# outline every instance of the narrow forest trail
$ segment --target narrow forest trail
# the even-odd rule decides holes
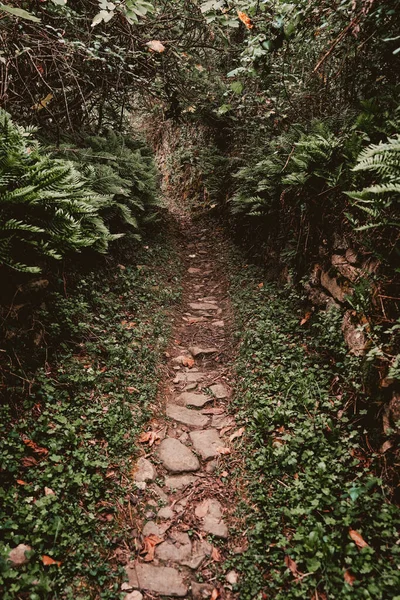
[[[219,231],[211,231],[182,218],[180,248],[184,270],[182,285],[182,303],[175,315],[170,345],[166,353],[167,363],[160,387],[155,414],[141,440],[146,450],[138,461],[135,480],[142,493],[139,505],[142,517],[140,542],[144,548],[139,559],[130,562],[126,568],[129,580],[122,588],[128,592],[126,600],[157,597],[208,598],[235,598],[232,588],[238,575],[233,571],[227,574],[222,588],[216,579],[215,568],[226,555],[226,548],[234,543],[229,534],[229,522],[233,507],[233,492],[228,483],[230,437],[238,429],[228,409],[231,396],[231,377],[229,363],[232,347],[230,335],[231,309],[227,292],[228,284],[221,259],[226,253],[225,243]]]

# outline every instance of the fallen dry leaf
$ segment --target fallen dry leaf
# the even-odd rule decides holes
[[[16,480],[17,484],[22,485],[28,485],[27,482],[23,481],[25,480],[18,479]]]
[[[45,487],[44,490],[46,496],[51,495],[55,495],[55,493],[51,488]]]
[[[195,362],[193,358],[187,357],[183,357],[182,360],[182,365],[188,367],[188,368],[192,368],[194,366]]]
[[[220,593],[219,593],[218,589],[214,588],[212,592],[211,599],[212,600],[216,600],[220,597]]]
[[[33,452],[41,456],[46,456],[49,452],[49,450],[45,448],[39,446],[34,442],[28,438],[24,436],[22,438],[23,443],[33,450]]]
[[[257,287],[260,289],[264,287],[264,283],[262,282],[260,283],[259,283]]]
[[[245,12],[237,11],[238,16],[241,22],[243,22],[247,29],[249,29],[249,30],[254,28],[254,25],[252,21]]]
[[[163,539],[154,534],[150,534],[150,535],[145,537],[143,543],[143,548],[140,554],[144,554],[143,560],[147,562],[153,561],[154,559],[155,550],[156,546],[164,541]]]
[[[148,431],[150,432],[144,432],[140,435],[139,440],[140,443],[148,443],[150,447],[158,440],[160,439],[160,437],[157,432],[152,431]]]
[[[61,566],[61,561],[54,560],[54,559],[49,556],[45,555],[42,556],[42,561],[45,566],[49,566],[54,565]]]
[[[225,477],[224,478],[228,477],[229,473],[227,471],[223,471],[221,474],[221,477]]]
[[[227,447],[219,447],[221,448],[217,448],[217,452],[222,455],[227,455],[231,453],[231,450]]]
[[[300,324],[301,326],[307,323],[311,317],[312,316],[312,312],[307,312],[304,317],[300,322]]]
[[[246,428],[242,427],[241,428],[234,432],[229,438],[229,439],[231,442],[236,439],[242,436]]]
[[[208,408],[201,411],[203,415],[204,414],[206,415],[208,414],[219,415],[225,413],[224,408],[220,407],[215,407],[213,408]]]
[[[38,464],[38,461],[33,457],[24,457],[21,462],[22,466],[25,467],[30,467],[34,466]]]
[[[212,551],[211,558],[216,562],[220,562],[222,561],[222,557],[220,552],[218,548],[214,547],[213,546]]]
[[[354,530],[350,529],[349,531],[349,535],[351,538],[359,548],[367,547],[368,543],[364,540],[360,533]]]
[[[127,393],[132,393],[137,392],[135,393],[140,393],[140,392],[137,388],[133,386],[130,386],[125,389],[129,392]]]
[[[344,581],[350,585],[352,586],[354,581],[356,580],[356,577],[347,570],[344,573]]]
[[[287,567],[291,572],[293,575],[293,576],[297,578],[299,574],[296,563],[290,556],[286,555],[284,560]]]
[[[146,46],[151,50],[155,52],[160,53],[164,52],[166,48],[165,47],[159,40],[151,40],[153,41],[146,42]]]

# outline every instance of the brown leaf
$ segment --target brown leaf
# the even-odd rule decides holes
[[[203,518],[207,515],[209,507],[209,502],[206,498],[198,505],[197,506],[195,510],[195,515],[199,518]]]
[[[156,546],[164,541],[163,539],[154,534],[150,534],[150,535],[145,537],[143,543],[143,548],[140,554],[144,554],[143,560],[147,562],[153,561],[154,559],[155,550]]]
[[[222,561],[222,557],[220,552],[218,548],[214,547],[213,546],[211,556],[212,560],[216,562],[220,562]]]
[[[28,485],[28,483],[23,480],[19,479],[17,479],[16,482],[17,484],[22,485]]]
[[[155,441],[160,439],[160,437],[157,433],[153,431],[148,431],[150,432],[144,432],[140,435],[139,440],[140,443],[148,443],[150,447],[155,443]]]
[[[216,407],[212,408],[208,408],[201,411],[203,415],[204,414],[207,415],[207,414],[218,415],[222,414],[225,412],[224,408],[220,407]]]
[[[217,452],[222,455],[227,455],[231,453],[231,450],[227,447],[219,447],[218,449],[217,447]]]
[[[237,11],[238,16],[241,22],[243,22],[247,29],[249,29],[249,30],[254,28],[254,25],[251,20],[246,13],[239,11]]]
[[[350,529],[349,531],[349,535],[351,538],[359,548],[367,547],[368,545],[361,535],[361,534],[354,530]]]
[[[133,386],[130,386],[125,389],[129,392],[127,393],[132,393],[137,392],[135,393],[140,393],[140,392],[137,388]]]
[[[210,600],[218,600],[216,599],[220,598],[220,594],[218,590],[219,589],[214,588],[212,592],[212,594]]]
[[[61,561],[54,560],[54,559],[49,556],[45,555],[42,556],[42,561],[45,566],[49,566],[54,565],[61,566]]]
[[[300,324],[301,326],[307,323],[311,317],[312,316],[312,312],[307,312],[304,317],[300,322]]]
[[[151,50],[158,53],[163,53],[165,50],[166,49],[164,45],[158,40],[151,40],[153,41],[146,42],[147,47]]]
[[[55,495],[55,493],[51,488],[45,487],[44,490],[46,496],[51,495]]]
[[[34,457],[28,456],[29,457],[24,457],[21,462],[22,466],[27,468],[30,467],[34,466],[38,464],[38,462]]]
[[[293,576],[297,578],[299,574],[296,563],[290,556],[286,555],[284,560],[287,567],[291,572],[293,575]]]
[[[260,289],[264,287],[264,283],[262,282],[260,283],[259,283],[257,287]]]
[[[192,368],[194,366],[195,362],[193,358],[187,357],[186,356],[182,358],[182,365],[188,367],[188,368]]]
[[[242,436],[246,428],[242,427],[241,428],[234,432],[229,438],[229,439],[231,442],[236,439]]]
[[[46,456],[49,452],[49,450],[45,448],[39,446],[34,442],[28,438],[24,436],[22,439],[23,443],[33,450],[33,452],[41,456]]]
[[[350,585],[352,586],[354,581],[356,580],[356,578],[350,571],[346,570],[344,573],[344,581]]]

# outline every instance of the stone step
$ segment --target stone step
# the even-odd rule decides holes
[[[163,566],[157,566],[150,564],[133,561],[127,565],[126,570],[131,587],[171,597],[185,597],[188,591],[188,587],[185,582],[182,574],[177,569]]]
[[[189,409],[178,405],[169,403],[166,408],[166,413],[168,417],[178,422],[186,425],[192,427],[202,428],[207,426],[210,420],[204,415],[194,410]]]
[[[202,408],[208,403],[213,400],[213,398],[204,394],[189,392],[185,392],[181,394],[176,398],[176,403],[180,405],[187,406],[192,406],[198,408]]]
[[[203,429],[205,430],[194,431],[190,432],[189,436],[195,450],[205,461],[219,456],[219,450],[223,444],[218,432],[216,429]]]
[[[159,457],[166,469],[172,473],[194,472],[200,469],[200,464],[198,459],[190,449],[176,439],[172,438],[165,438],[161,443],[158,450]]]

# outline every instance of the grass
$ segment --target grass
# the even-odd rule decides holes
[[[62,280],[46,293],[33,318],[35,326],[31,331],[19,332],[17,319],[8,319],[4,353],[3,383],[4,399],[0,415],[1,451],[2,456],[0,502],[1,535],[0,550],[0,587],[3,599],[117,599],[120,595],[124,559],[134,553],[135,506],[140,493],[132,483],[132,470],[137,452],[135,439],[150,415],[149,406],[156,394],[160,357],[168,337],[168,308],[179,297],[179,267],[172,249],[160,239],[143,250],[137,261],[87,273],[65,295]],[[32,547],[27,564],[14,569],[7,559],[10,549],[22,543]]]
[[[245,267],[238,258],[231,268],[232,283],[231,294],[237,317],[237,334],[240,344],[236,367],[238,381],[234,407],[239,421],[246,425],[246,479],[249,503],[253,507],[249,515],[248,504],[239,506],[239,511],[247,515],[249,549],[239,557],[233,557],[228,564],[241,572],[239,597],[243,600],[275,598],[282,599],[339,600],[350,599],[399,600],[400,580],[399,509],[391,502],[392,490],[383,476],[382,457],[370,450],[368,443],[370,414],[376,414],[375,402],[364,390],[368,372],[362,359],[349,356],[340,329],[342,313],[336,309],[316,315],[300,327],[304,309],[292,287],[280,288],[262,280],[262,272],[252,267]]]

